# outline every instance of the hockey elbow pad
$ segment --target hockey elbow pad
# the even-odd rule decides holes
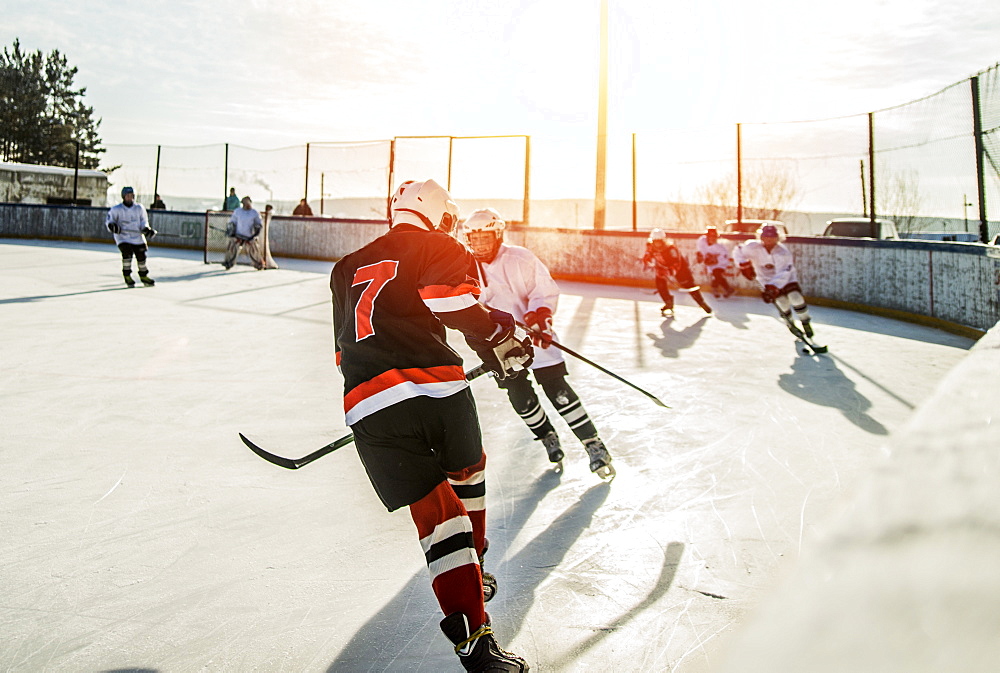
[[[740,264],[740,271],[743,276],[749,280],[753,280],[756,278],[756,274],[754,270],[751,262],[744,262]]]

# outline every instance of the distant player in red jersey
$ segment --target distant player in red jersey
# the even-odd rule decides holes
[[[478,302],[479,289],[474,258],[465,246],[449,235],[458,223],[458,208],[448,192],[433,180],[403,183],[390,200],[391,223],[389,232],[338,261],[331,277],[336,358],[345,383],[344,403],[347,422],[353,431],[358,453],[374,488],[389,512],[408,505],[427,561],[433,590],[445,617],[440,624],[467,671],[528,671],[524,660],[501,649],[495,641],[484,605],[484,580],[480,563],[487,546],[485,535],[485,457],[476,407],[457,352],[447,344],[445,326],[461,331],[487,367],[501,379],[531,364],[531,339],[515,337],[515,322],[507,312],[491,311]]]
[[[687,261],[673,242],[667,238],[665,232],[660,229],[653,229],[648,238],[645,255],[640,259],[646,268],[652,266],[655,272],[655,283],[657,291],[664,303],[660,313],[664,317],[673,317],[674,299],[669,289],[669,278],[673,279],[682,291],[689,293],[693,300],[707,313],[711,314],[712,310],[701,295],[700,288],[695,282]]]

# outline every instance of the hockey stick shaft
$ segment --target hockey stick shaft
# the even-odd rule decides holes
[[[298,469],[354,441],[354,434],[349,434],[344,436],[307,455],[297,459],[292,459],[272,454],[254,443],[241,433],[239,433],[240,438],[247,447],[264,460],[284,468],[293,470]],[[481,376],[489,371],[483,364],[465,373],[466,380],[470,381]]]
[[[631,387],[649,398],[656,404],[664,408],[671,408],[655,396],[649,392],[582,355],[567,347],[553,340],[548,340],[549,345],[554,347],[572,356],[627,385]],[[540,337],[542,333],[527,326],[522,323],[518,322],[522,327],[532,334]]]

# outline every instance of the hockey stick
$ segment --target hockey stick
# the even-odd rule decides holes
[[[652,394],[629,381],[565,346],[553,340],[548,340],[549,345],[553,346],[562,351],[594,367],[600,371],[614,378],[640,392],[649,398],[656,404],[664,408],[671,408]],[[516,323],[521,326],[531,334],[541,336],[540,332],[529,327],[521,322]]]
[[[238,434],[245,445],[261,458],[271,463],[290,470],[298,469],[354,441],[354,434],[348,434],[305,456],[295,459],[278,456],[267,451],[254,443],[241,433]],[[465,373],[466,380],[470,381],[490,371],[484,365],[480,365]]]

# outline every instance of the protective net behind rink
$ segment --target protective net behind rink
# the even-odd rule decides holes
[[[204,263],[209,264],[216,263],[221,264],[225,261],[227,250],[231,240],[226,233],[226,228],[232,213],[225,211],[207,211],[205,217],[205,233]],[[262,216],[263,228],[259,237],[266,269],[274,269],[278,268],[271,254],[269,240],[269,217]],[[235,264],[253,266],[254,264],[245,246],[237,254]]]

